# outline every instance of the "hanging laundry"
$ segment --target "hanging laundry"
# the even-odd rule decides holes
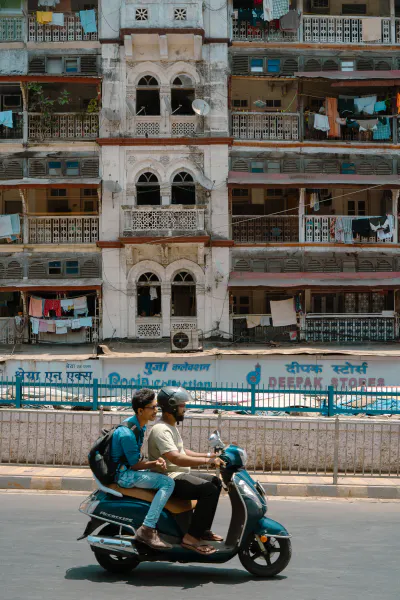
[[[97,31],[96,14],[95,10],[91,9],[92,10],[79,11],[80,18],[82,27],[85,34],[98,32]]]
[[[371,233],[371,231],[369,219],[365,218],[361,218],[359,219],[353,219],[352,223],[352,227],[353,237],[358,237],[356,236],[365,237],[370,237]]]
[[[67,327],[66,327],[63,325],[58,326],[56,321],[56,335],[65,334],[69,333],[68,332]]]
[[[29,308],[29,315],[35,317],[42,317],[43,315],[44,300],[40,298],[31,297],[30,299]]]
[[[385,111],[387,108],[386,102],[384,101],[379,101],[375,103],[374,107],[374,111],[375,113]]]
[[[238,11],[238,25],[239,27],[242,22],[250,22],[252,18],[252,10],[247,8],[240,8]]]
[[[11,215],[0,215],[0,238],[7,238],[11,236],[12,234],[12,228]]]
[[[359,124],[360,131],[371,131],[377,128],[378,119],[363,120],[357,119],[357,123]]]
[[[273,326],[285,326],[295,324],[297,324],[297,319],[294,302],[294,298],[290,298],[282,301],[271,301],[270,304],[271,309],[272,319]]]
[[[53,13],[51,25],[56,26],[64,26],[64,14],[62,13]]]
[[[47,332],[47,321],[45,320],[39,320],[39,332]]]
[[[399,115],[400,113],[400,93],[397,93],[396,100],[396,104],[398,112]]]
[[[379,17],[371,17],[367,18],[361,18],[362,32],[362,41],[367,42],[381,42],[382,36],[382,19]]]
[[[355,107],[358,113],[363,112],[367,114],[374,114],[374,108],[377,100],[377,96],[358,97],[354,99]]]
[[[336,122],[339,126],[343,126],[346,125],[346,120],[347,119],[338,117],[337,119],[336,117]]]
[[[271,317],[267,316],[263,315],[265,316],[261,316],[260,325],[263,326],[271,326],[272,322]]]
[[[61,309],[65,312],[70,312],[70,311],[74,310],[75,306],[74,303],[74,299],[61,299],[60,301],[61,307]]]
[[[51,12],[41,11],[37,11],[36,15],[38,24],[50,24],[52,20],[53,13]]]
[[[353,238],[352,225],[353,217],[340,216],[336,218],[335,227],[335,240],[340,243],[344,243],[346,244],[353,243],[354,239]]]
[[[263,0],[253,0],[254,6],[255,7],[259,7],[263,4]]]
[[[76,330],[81,328],[81,320],[79,319],[73,319],[72,322],[72,330]]]
[[[54,333],[56,332],[56,328],[55,321],[46,321],[47,325],[47,332],[50,333]]]
[[[326,132],[330,131],[330,126],[328,117],[325,115],[321,115],[323,114],[316,113],[314,116],[314,129],[320,130]]]
[[[330,127],[329,131],[328,136],[329,137],[339,138],[341,134],[340,126],[336,120],[339,116],[338,109],[338,102],[337,98],[326,97],[326,114],[328,118]]]
[[[44,305],[44,316],[49,316],[49,311],[51,310],[55,312],[57,317],[61,317],[61,304],[60,300],[52,300],[46,299]]]
[[[387,216],[385,215],[386,216],[382,216],[370,219],[370,224],[371,230],[375,232],[379,229],[383,228],[385,224],[387,221]]]
[[[75,298],[73,300],[74,305],[74,309],[87,309],[87,297],[85,296],[81,297]]]
[[[81,327],[92,327],[92,317],[88,317],[84,318],[81,318],[80,321]]]
[[[246,324],[248,329],[254,328],[261,325],[261,316],[259,315],[248,315],[246,318]]]
[[[273,18],[273,5],[272,0],[263,0],[263,13],[264,21],[270,22]]]
[[[41,6],[54,7],[60,3],[60,0],[38,0],[38,6]]]
[[[296,33],[300,25],[301,18],[300,13],[296,10],[290,10],[287,14],[281,17],[280,22],[280,30],[287,32]]]
[[[272,0],[273,8],[273,14],[272,18],[275,19],[281,19],[279,18],[285,15],[289,12],[289,0]]]
[[[383,119],[380,117],[377,124],[376,128],[373,132],[373,139],[376,140],[387,140],[391,138],[391,127],[389,119],[383,118]]]
[[[262,25],[263,17],[263,9],[259,8],[254,8],[252,11],[251,24],[256,27],[258,27]]]
[[[157,295],[157,291],[156,287],[152,286],[150,288],[150,298],[151,300],[155,300],[159,297]]]
[[[39,319],[35,318],[31,318],[31,322],[32,332],[34,334],[38,334],[39,332]]]
[[[392,215],[387,215],[386,218],[385,222],[383,224],[382,228],[378,229],[377,233],[377,237],[379,241],[383,241],[394,238],[393,237],[394,231],[394,216]]]
[[[13,114],[12,110],[7,110],[9,111],[1,111],[0,114],[0,125],[2,125],[8,128],[13,128]]]

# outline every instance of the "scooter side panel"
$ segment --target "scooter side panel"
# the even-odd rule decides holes
[[[258,525],[255,531],[256,535],[263,535],[263,534],[271,536],[277,535],[282,536],[289,536],[289,534],[285,527],[279,523],[267,517],[264,517],[259,520]]]
[[[149,508],[150,504],[141,500],[126,498],[116,499],[112,496],[108,496],[99,503],[92,515],[104,519],[130,525],[136,529],[142,525]],[[173,537],[181,537],[181,532],[173,516],[164,510],[161,514],[157,527],[160,532]]]

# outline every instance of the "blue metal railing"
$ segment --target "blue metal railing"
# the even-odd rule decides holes
[[[325,389],[277,389],[265,388],[254,384],[249,386],[228,384],[221,384],[213,386],[187,386],[194,400],[187,408],[202,410],[206,409],[232,411],[247,414],[289,412],[305,412],[332,416],[338,414],[400,414],[400,387],[337,389],[331,386]],[[130,383],[117,384],[94,379],[89,382],[43,382],[38,380],[28,381],[21,377],[17,377],[10,380],[6,379],[0,380],[0,406],[8,406],[20,408],[27,407],[54,406],[92,410],[98,410],[101,406],[108,407],[130,408],[132,393],[141,386]],[[160,386],[151,386],[156,390]]]

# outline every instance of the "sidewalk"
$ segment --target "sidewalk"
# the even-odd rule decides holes
[[[400,478],[368,477],[339,477],[338,484],[333,485],[331,476],[276,475],[258,473],[250,475],[261,482],[268,496],[326,497],[353,498],[400,499]],[[0,489],[21,489],[44,490],[90,491],[96,489],[89,468],[67,467],[51,467],[0,465]]]

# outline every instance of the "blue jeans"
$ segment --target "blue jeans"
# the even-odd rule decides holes
[[[147,470],[135,471],[123,465],[119,469],[116,476],[116,481],[119,486],[125,488],[137,488],[158,490],[151,504],[143,524],[148,527],[155,528],[161,513],[166,504],[173,492],[175,483],[173,479],[165,475]]]

